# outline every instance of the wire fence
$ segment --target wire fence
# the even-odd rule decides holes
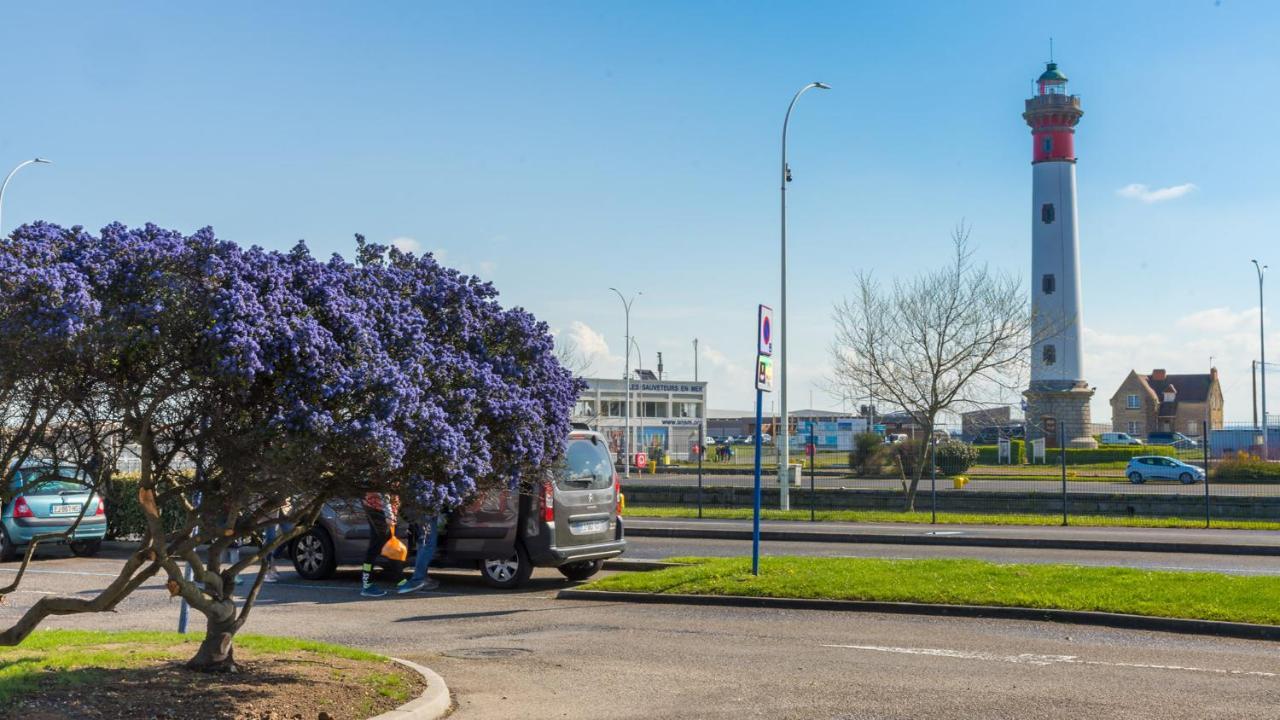
[[[1222,423],[1157,421],[1150,432],[1132,433],[1089,424],[1052,421],[1003,427],[1000,431],[967,438],[955,427],[940,428],[933,434],[888,433],[899,437],[852,439],[850,448],[824,449],[814,438],[798,435],[791,437],[790,509],[832,519],[868,511],[926,513],[931,520],[956,521],[955,515],[986,516],[993,522],[1012,521],[1012,516],[1035,516],[1035,522],[1154,525],[1216,524],[1223,527],[1280,527],[1280,426],[1272,426],[1264,443],[1263,431],[1249,422]],[[665,467],[637,469],[626,483],[628,504],[713,508],[750,507],[755,446],[732,442],[725,451],[709,444],[700,466],[696,458]],[[763,482],[766,507],[780,506],[779,444],[762,447]]]

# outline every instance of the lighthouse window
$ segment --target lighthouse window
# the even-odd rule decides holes
[[[1042,278],[1042,292],[1045,294],[1051,294],[1055,292],[1056,286],[1056,280],[1054,274],[1045,274]]]
[[[1052,203],[1046,203],[1042,205],[1041,212],[1041,218],[1043,223],[1050,224],[1055,221],[1055,209]]]
[[[1050,344],[1045,344],[1042,349],[1042,360],[1045,365],[1053,365],[1056,361],[1056,349],[1054,345]]]
[[[1046,155],[1052,151],[1052,136],[1046,136],[1043,140],[1043,151]]]

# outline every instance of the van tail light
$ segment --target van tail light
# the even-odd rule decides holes
[[[13,516],[16,518],[35,518],[34,514],[24,497],[20,496],[15,499],[13,509]]]
[[[625,502],[620,483],[619,475],[615,472],[613,476],[616,504],[615,509],[616,515],[622,515],[625,506]]]
[[[105,516],[105,498],[99,498],[97,506],[94,515],[97,516]]]
[[[554,497],[552,484],[548,482],[543,484],[543,522],[554,522],[555,518],[554,513]]]

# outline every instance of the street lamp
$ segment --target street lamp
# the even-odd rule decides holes
[[[643,295],[639,291],[628,300],[618,289],[611,287],[609,289],[617,294],[624,306],[625,324],[625,350],[626,358],[624,362],[624,407],[624,438],[623,451],[624,477],[629,481],[629,471],[631,463],[630,456],[630,415],[631,411],[630,398],[630,369],[629,362],[631,345],[633,341],[630,335],[629,326],[629,316],[631,307],[637,295]]]
[[[22,162],[12,169],[6,177],[2,184],[0,184],[0,219],[2,219],[4,193],[10,181],[17,172],[28,165],[35,164],[51,164],[49,160],[37,157],[33,159],[27,160]],[[2,232],[2,221],[0,221],[0,232]]]
[[[634,337],[630,337],[631,344],[635,349],[637,357],[637,370],[639,371],[643,370],[643,356],[637,340]]]
[[[1266,378],[1265,343],[1264,308],[1263,303],[1263,283],[1265,271],[1268,266],[1259,264],[1258,260],[1254,259],[1251,261],[1255,266],[1258,278],[1259,294],[1260,369],[1261,373],[1262,441],[1263,460],[1269,460],[1268,443],[1268,424],[1266,404]]]
[[[781,297],[780,310],[781,330],[779,338],[779,352],[780,368],[779,372],[781,416],[783,442],[779,466],[780,504],[783,510],[789,509],[789,419],[787,401],[787,374],[788,370],[787,353],[787,307],[786,196],[786,185],[791,179],[787,158],[787,132],[791,112],[801,95],[814,88],[827,90],[831,87],[821,82],[812,82],[800,89],[793,98],[786,112],[782,133],[781,196]]]

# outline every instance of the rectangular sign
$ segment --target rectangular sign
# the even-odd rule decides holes
[[[758,355],[771,356],[773,347],[773,314],[772,309],[768,306],[761,304],[758,308]]]
[[[773,362],[771,357],[762,354],[757,356],[756,389],[765,392],[771,392],[773,387]]]

